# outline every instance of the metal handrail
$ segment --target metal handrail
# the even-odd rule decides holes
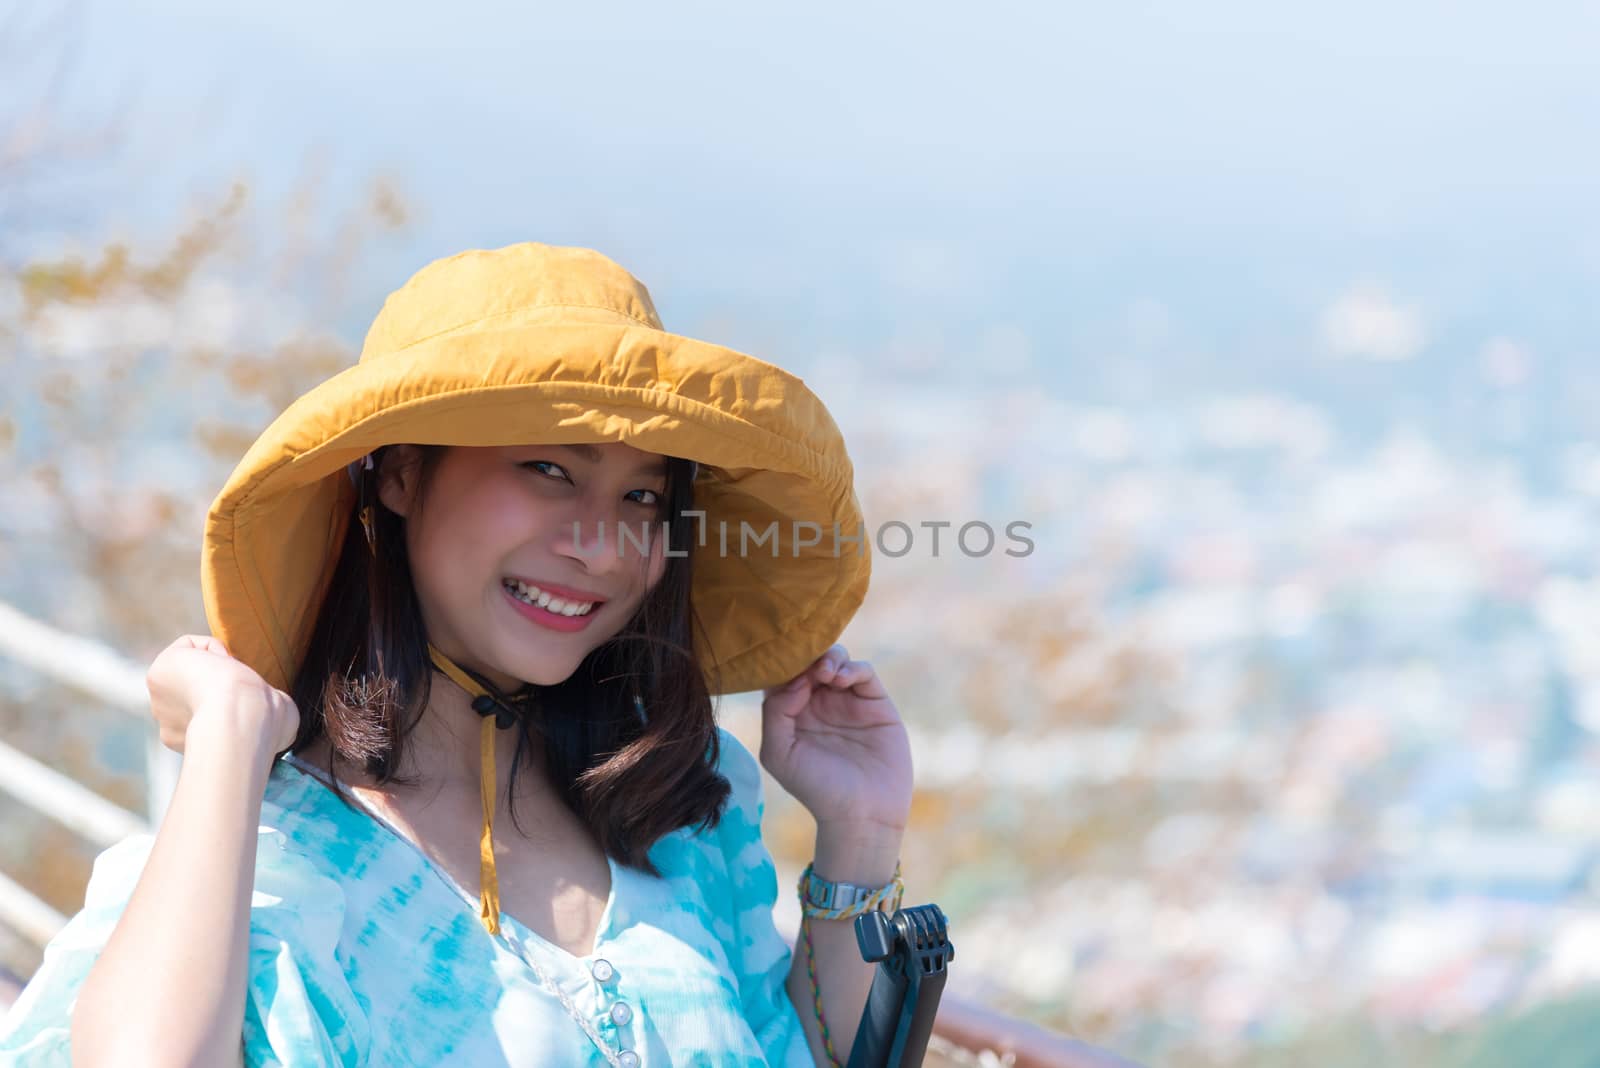
[[[29,616],[4,602],[0,602],[0,654],[96,701],[147,721],[149,701],[144,667],[95,641],[65,632]],[[149,824],[158,825],[175,788],[181,760],[179,755],[164,748],[153,731],[147,740],[147,815]],[[42,810],[56,818],[62,818],[59,809]]]
[[[934,1036],[942,1040],[940,1044],[930,1043],[930,1050],[960,1061],[961,1053],[950,1054],[950,1049],[983,1051],[993,1056],[997,1064],[1009,1064],[1017,1068],[1141,1068],[1138,1064],[1074,1038],[1058,1034],[1036,1025],[995,1011],[978,1004],[946,995],[941,1000],[934,1024]]]
[[[66,923],[68,918],[0,871],[0,918],[6,926],[21,933],[40,946],[47,944]]]
[[[152,827],[147,820],[114,804],[70,778],[0,741],[0,790],[33,809],[47,814],[83,837],[102,846],[112,845],[132,834],[149,831]]]
[[[0,742],[0,790],[95,843],[106,846],[159,824],[176,784],[180,757],[164,748],[152,731],[147,742],[147,817],[129,812],[13,747]],[[93,640],[63,632],[0,601],[0,654],[82,695],[142,719],[149,716],[144,668]],[[0,871],[0,921],[42,946],[67,922],[64,915]]]

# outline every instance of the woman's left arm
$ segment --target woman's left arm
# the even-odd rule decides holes
[[[805,806],[818,824],[812,871],[824,880],[876,887],[889,883],[897,866],[912,800],[913,772],[907,731],[870,663],[850,660],[843,645],[836,645],[785,686],[765,690],[760,762],[787,791]],[[804,935],[809,930],[816,977],[832,1050],[840,1065],[847,1061],[877,965],[862,960],[851,919],[829,920],[806,917],[787,981],[788,992],[800,1016],[816,1064],[829,1065],[818,1023]]]
[[[811,942],[820,993],[831,1046],[839,1064],[847,1063],[877,966],[863,959],[854,931],[854,919],[831,920],[803,917]],[[899,854],[899,836],[874,841],[868,837],[846,838],[842,834],[829,835],[819,828],[813,870],[825,880],[877,887],[886,884],[893,874]],[[804,941],[797,941],[786,988],[802,1020],[816,1065],[829,1065],[818,1024]]]

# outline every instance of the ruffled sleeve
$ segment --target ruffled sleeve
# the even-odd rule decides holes
[[[294,851],[283,832],[264,825],[259,828],[250,924],[248,976],[242,1038],[247,1066],[336,1066],[352,1068],[366,1064],[370,1040],[366,1017],[350,988],[335,952],[344,918],[344,893],[337,882],[320,873],[309,858]],[[40,965],[0,1027],[0,1067],[13,1068],[59,1068],[70,1063],[71,1015],[78,993],[126,907],[154,844],[153,834],[136,834],[106,849],[95,859],[83,906],[46,946]],[[207,937],[206,932],[188,932],[189,937]]]
[[[773,912],[777,899],[778,887],[774,862],[759,832],[764,809],[763,785],[758,761],[737,737],[719,727],[720,772],[728,779],[733,790],[717,831],[731,883],[733,938],[728,953],[735,970],[744,1014],[770,1066],[813,1066],[802,1023],[785,987],[794,951],[776,929]]]
[[[132,892],[154,841],[153,835],[144,833],[130,836],[100,852],[93,862],[83,908],[47,943],[39,966],[0,1025],[0,1064],[10,1068],[59,1068],[70,1064],[70,1032],[72,1008],[85,979],[108,940]]]
[[[346,917],[346,898],[342,884],[320,871],[310,858],[292,849],[284,833],[263,827],[259,839],[249,938],[249,969],[243,1027],[248,1068],[331,1066],[358,1068],[367,1064],[371,1041],[366,1011],[354,995],[337,951]]]

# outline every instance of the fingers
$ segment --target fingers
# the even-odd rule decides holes
[[[819,682],[826,682],[845,664],[849,661],[848,652],[844,645],[836,643],[827,650],[814,663],[809,671]]]
[[[762,693],[765,700],[783,694],[794,692],[802,688],[806,681],[806,674],[803,672],[785,683],[765,688]]]
[[[804,670],[786,683],[764,689],[762,694],[767,698],[804,689],[808,680],[815,685],[824,685],[839,689],[866,686],[859,692],[864,696],[886,696],[870,662],[863,660],[851,660],[844,644],[835,644]]]
[[[211,635],[183,634],[172,642],[170,647],[191,648],[220,652],[224,655],[229,655],[224,644],[218,639]]]
[[[820,683],[837,690],[852,689],[861,696],[878,697],[887,695],[871,663],[865,660],[849,660],[847,651],[843,645],[835,645],[819,660],[810,673]]]
[[[851,660],[843,663],[832,675],[830,683],[837,687],[847,687],[861,681],[874,673],[872,666],[868,661],[860,660]]]
[[[872,667],[868,661],[849,659],[848,651],[843,644],[834,644],[804,673],[818,683],[845,688],[873,675]]]
[[[187,732],[181,732],[161,727],[158,732],[161,743],[168,749],[181,754],[184,750],[184,742]]]
[[[835,675],[831,685],[841,689],[850,689],[860,696],[876,698],[887,696],[887,692],[871,663],[867,661],[850,661]]]
[[[846,663],[848,656],[847,651],[842,644],[835,644],[798,674],[783,684],[767,688],[763,691],[764,697],[771,697],[785,693],[790,693],[803,689],[808,677],[818,683],[826,682],[840,664]]]

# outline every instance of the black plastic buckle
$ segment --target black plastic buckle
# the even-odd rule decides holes
[[[496,727],[502,729],[510,727],[515,724],[517,717],[516,713],[490,695],[485,694],[477,697],[472,701],[471,706],[480,716],[495,715]]]

